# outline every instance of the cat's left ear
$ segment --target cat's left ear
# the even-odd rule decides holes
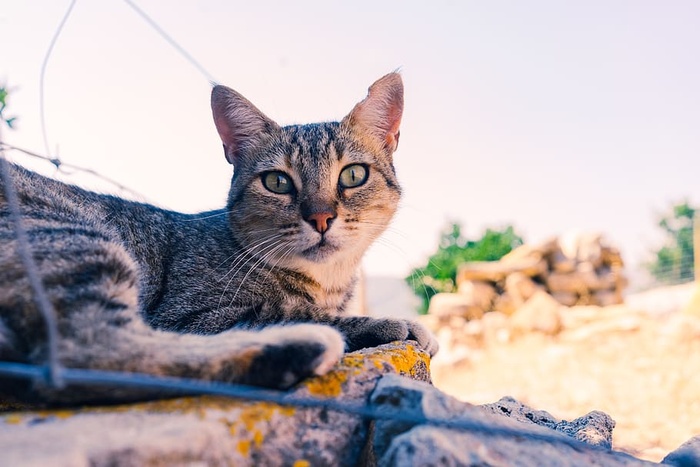
[[[266,116],[249,101],[239,93],[225,86],[217,85],[212,89],[211,104],[215,125],[222,140],[227,161],[232,164],[238,163],[241,156],[247,149],[256,145],[266,135],[270,134],[279,127],[276,123]]]
[[[384,76],[371,85],[367,97],[355,106],[349,115],[342,121],[351,126],[359,126],[381,144],[388,154],[392,154],[397,149],[400,133],[399,129],[403,110],[403,83],[399,73],[394,72]]]

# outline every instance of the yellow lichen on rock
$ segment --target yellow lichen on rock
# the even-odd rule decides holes
[[[131,455],[122,465],[169,465],[173,459],[181,459],[183,464],[196,459],[207,465],[291,465],[298,467],[327,464],[329,459],[337,457],[339,465],[351,465],[357,461],[366,438],[367,426],[362,418],[323,408],[282,406],[278,404],[211,396],[198,396],[114,406],[59,410],[11,412],[0,415],[0,430],[8,449],[0,450],[0,465],[17,465],[16,459],[26,459],[27,453],[25,445],[45,444],[37,455],[41,460],[33,465],[72,465],[75,453],[98,463]],[[288,392],[289,399],[332,399],[336,403],[363,405],[381,377],[389,373],[398,373],[428,382],[428,356],[413,345],[403,342],[365,349],[345,355],[329,373],[307,379]],[[61,455],[70,461],[55,464]],[[103,430],[110,432],[107,443]]]
[[[384,352],[373,354],[370,360],[372,361],[376,368],[381,370],[385,368],[387,364],[391,366],[397,374],[416,376],[419,371],[429,371],[430,359],[426,353],[417,351],[414,346],[407,344],[401,351],[393,350],[389,350]]]
[[[343,385],[348,379],[347,370],[341,369],[337,369],[324,375],[313,378],[304,383],[310,394],[314,396],[327,398],[339,396],[342,393]]]

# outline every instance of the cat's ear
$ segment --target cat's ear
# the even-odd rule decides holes
[[[356,105],[351,113],[342,121],[351,126],[359,126],[363,131],[368,132],[390,155],[397,149],[400,133],[399,129],[403,110],[403,83],[399,73],[393,72],[381,78],[371,85],[367,97]]]
[[[225,86],[217,85],[212,89],[211,104],[215,125],[223,143],[226,158],[229,163],[234,164],[244,151],[258,143],[261,138],[279,128],[277,124],[266,116],[249,101],[237,92]]]

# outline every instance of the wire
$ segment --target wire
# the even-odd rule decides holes
[[[9,164],[5,158],[2,146],[0,146],[0,176],[2,180],[11,221],[14,225],[17,244],[17,250],[27,274],[35,303],[43,318],[46,329],[47,343],[47,357],[48,373],[45,377],[51,386],[59,388],[63,386],[61,375],[61,369],[58,358],[58,329],[55,311],[47,296],[40,277],[37,266],[31,254],[31,248],[23,225],[17,196],[9,169]]]
[[[149,16],[142,10],[131,0],[123,0],[129,6],[145,21],[165,40],[192,65],[211,83],[216,83],[216,81],[213,77],[205,68],[176,41],[169,35]]]
[[[52,38],[42,64],[40,74],[39,99],[41,125],[43,140],[46,154],[51,154],[48,141],[46,120],[45,117],[45,102],[44,98],[45,76],[49,59],[51,56],[55,45],[63,29],[63,28],[71,14],[77,0],[72,0]]]
[[[561,433],[538,433],[512,427],[494,426],[483,422],[472,420],[417,416],[409,413],[361,404],[346,403],[331,399],[321,399],[306,397],[291,396],[287,393],[243,385],[229,384],[182,378],[155,376],[147,374],[64,368],[62,372],[63,380],[67,383],[107,386],[134,387],[145,389],[157,389],[181,395],[190,394],[222,396],[239,399],[268,402],[286,406],[326,409],[358,416],[368,419],[397,421],[417,425],[429,425],[452,429],[476,432],[495,436],[524,437],[530,439],[565,445],[579,451],[606,450],[602,447],[588,444]],[[5,362],[0,362],[0,375],[12,377],[38,379],[43,378],[42,368],[34,365]]]
[[[4,148],[6,150],[14,150],[29,156],[41,159],[49,162],[54,165],[57,169],[67,168],[88,174],[107,182],[113,185],[122,191],[131,193],[132,194],[140,199],[145,199],[145,196],[135,190],[131,189],[109,177],[103,175],[92,169],[61,161],[59,158],[46,156],[0,141],[0,148]]]

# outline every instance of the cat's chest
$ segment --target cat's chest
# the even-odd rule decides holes
[[[343,311],[353,294],[355,283],[354,275],[340,274],[315,277],[305,272],[287,270],[280,272],[278,279],[281,286],[270,293],[281,293],[281,300],[289,311],[303,307],[310,307],[332,313]]]

